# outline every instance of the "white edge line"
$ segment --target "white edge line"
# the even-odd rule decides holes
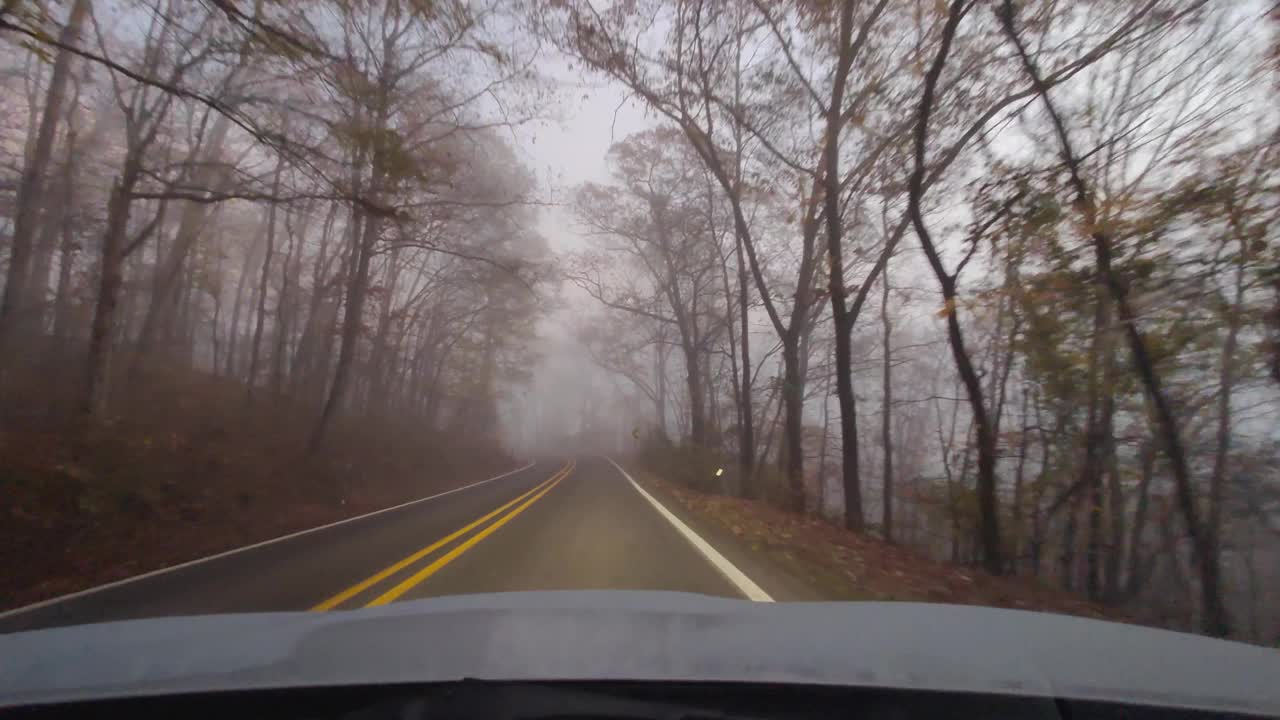
[[[617,463],[613,459],[606,456],[607,460],[627,479],[634,489],[652,505],[687,540],[730,582],[748,599],[757,602],[774,602],[773,598],[706,541],[644,489]]]
[[[531,461],[526,465],[493,477],[450,490],[320,526],[307,529],[248,545],[151,571],[145,573],[48,599],[10,610],[0,612],[0,619],[5,618],[149,578],[287,540],[361,520],[462,491],[512,475],[532,467],[536,462]]]

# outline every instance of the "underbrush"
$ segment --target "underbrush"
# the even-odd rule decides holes
[[[716,451],[690,444],[675,444],[660,436],[655,436],[648,439],[641,449],[639,460],[644,467],[678,484],[706,493],[729,493],[740,485],[739,469],[735,460]]]
[[[751,478],[743,478],[737,457],[728,455],[720,450],[686,443],[675,444],[660,436],[655,435],[647,439],[640,448],[637,459],[644,468],[667,481],[704,493],[761,499],[782,508],[788,507],[792,498],[787,485],[785,474],[775,466],[768,463],[754,467]]]

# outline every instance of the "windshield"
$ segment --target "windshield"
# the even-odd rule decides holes
[[[911,601],[1039,611],[1183,631],[1273,647],[1280,643],[1280,124],[1279,16],[1273,2],[979,1],[706,2],[699,0],[315,0],[306,3],[205,0],[18,0],[0,8],[0,281],[0,632],[121,620],[278,611],[338,613],[435,598],[521,591],[675,591],[757,602]],[[994,633],[1006,616],[981,614],[976,621]]]

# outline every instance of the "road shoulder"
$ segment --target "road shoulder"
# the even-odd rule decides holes
[[[734,531],[733,526],[720,521],[712,514],[700,512],[685,494],[689,492],[658,478],[647,471],[628,464],[618,463],[638,484],[672,514],[702,538],[763,590],[775,601],[814,601],[834,599],[813,577],[809,577],[809,569],[797,565],[784,547],[771,547],[774,543],[753,542]]]
[[[785,512],[761,502],[705,494],[682,487],[633,466],[624,466],[634,479],[674,514],[708,541],[778,601],[862,600],[936,602],[1035,610],[1106,619],[1133,621],[1123,611],[1107,608],[1026,578],[997,578],[976,569],[934,561],[899,546],[886,544],[878,539],[853,533],[820,519]]]

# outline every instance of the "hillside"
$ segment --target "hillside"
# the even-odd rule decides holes
[[[502,452],[479,441],[445,437],[410,426],[354,416],[339,423],[323,451],[311,456],[304,451],[311,409],[265,395],[247,404],[242,384],[196,372],[169,370],[150,372],[133,395],[115,399],[118,412],[105,422],[86,424],[27,417],[9,419],[0,430],[0,504],[6,541],[0,547],[0,608],[15,607],[400,503],[488,477],[514,466]]]

